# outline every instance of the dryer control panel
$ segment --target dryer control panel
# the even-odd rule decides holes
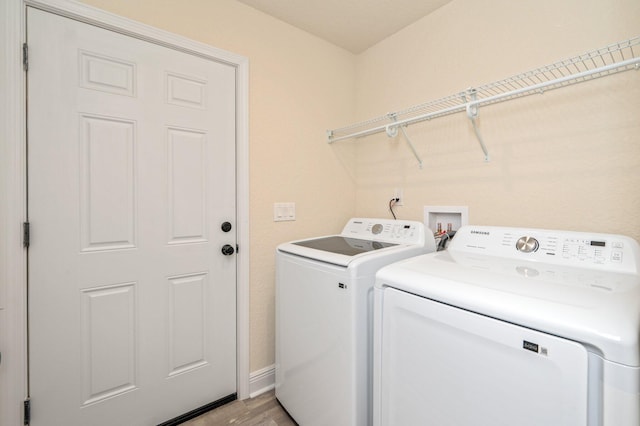
[[[640,248],[637,242],[631,238],[622,235],[534,229],[480,226],[466,226],[459,229],[448,250],[455,251],[474,252],[509,258],[524,259],[569,266],[586,267],[637,274],[640,263]]]

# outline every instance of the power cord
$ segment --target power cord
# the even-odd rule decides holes
[[[399,198],[392,198],[389,202],[389,209],[395,221],[397,218],[393,210],[393,206],[399,201]]]

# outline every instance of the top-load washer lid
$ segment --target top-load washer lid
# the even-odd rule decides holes
[[[474,226],[461,228],[453,239],[448,251],[428,254],[401,261],[381,269],[376,276],[376,288],[393,288],[491,317],[586,344],[606,359],[630,366],[640,366],[640,246],[631,238],[617,235],[526,229]]]
[[[369,256],[385,256],[390,251],[410,248],[414,250],[419,249],[414,255],[435,251],[435,243],[432,235],[427,235],[424,224],[414,221],[359,218],[352,218],[345,226],[340,235],[332,235],[285,243],[278,246],[278,251],[287,253],[323,262],[346,267],[356,260]]]
[[[379,241],[366,240],[340,236],[331,236],[315,239],[293,242],[293,244],[314,249],[348,256],[352,256],[388,247],[396,246],[397,244]]]

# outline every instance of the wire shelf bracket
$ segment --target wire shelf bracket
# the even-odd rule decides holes
[[[470,88],[463,92],[344,127],[327,131],[327,143],[332,143],[347,139],[364,137],[385,131],[389,137],[396,137],[399,128],[422,169],[423,163],[405,131],[409,125],[464,111],[470,120],[476,137],[485,156],[485,161],[489,161],[489,154],[477,125],[479,106],[493,104],[534,94],[543,94],[547,91],[580,83],[630,70],[640,71],[640,35],[628,40],[620,42],[511,77],[478,87]]]
[[[489,154],[485,144],[477,126],[476,120],[477,120],[479,108],[477,104],[471,103],[477,100],[477,90],[471,88],[466,91],[470,96],[472,102],[467,102],[465,94],[462,94],[463,100],[466,104],[466,113],[472,124],[473,129],[477,139],[483,152],[485,156],[485,162],[489,162],[490,160]]]
[[[404,138],[412,152],[418,162],[419,169],[423,169],[423,163],[414,146],[411,140],[404,129],[408,126],[406,125],[402,126],[392,125],[388,125],[385,127],[385,131],[388,137],[397,137],[399,128]],[[392,114],[388,114],[389,118],[394,121],[396,121],[396,117]]]

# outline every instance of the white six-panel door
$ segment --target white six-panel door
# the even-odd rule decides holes
[[[30,68],[28,72],[28,207],[32,236],[29,252],[29,340],[32,425],[143,425],[156,424],[236,392],[236,258],[221,254],[223,244],[235,245],[235,69],[231,66],[170,49],[34,9],[27,10]],[[223,233],[220,225],[228,220],[233,230]]]

